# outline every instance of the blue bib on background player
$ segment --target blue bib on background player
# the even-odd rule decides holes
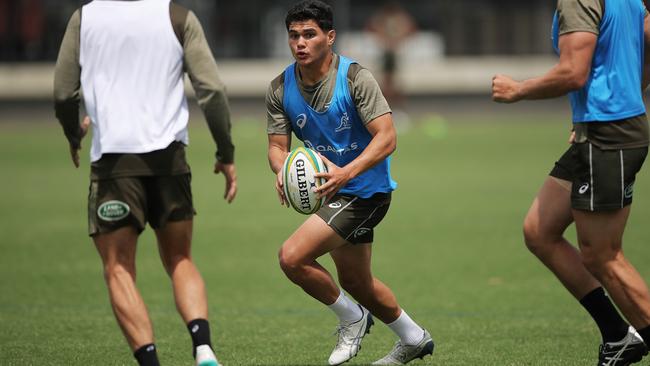
[[[372,136],[360,119],[349,92],[347,77],[349,66],[354,62],[339,55],[339,64],[336,76],[334,92],[328,108],[322,112],[315,111],[305,100],[300,91],[296,78],[295,63],[286,68],[284,75],[284,93],[283,104],[284,110],[291,122],[293,132],[307,147],[317,151],[339,167],[343,167],[358,157],[371,141]],[[388,193],[396,189],[396,183],[390,178],[390,156],[362,174],[352,179],[338,193],[354,195],[363,198],[367,198],[378,192]]]
[[[587,82],[583,88],[569,93],[573,114],[573,122],[604,122],[623,119],[640,115],[645,113],[645,106],[642,99],[641,84],[644,49],[644,26],[645,8],[641,0],[606,0],[604,12],[600,27],[600,32],[592,61],[592,68]],[[553,22],[553,46],[559,54],[559,19],[557,10]]]

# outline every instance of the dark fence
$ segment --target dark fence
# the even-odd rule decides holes
[[[410,0],[398,2],[412,17],[419,30],[438,34],[444,43],[445,55],[530,55],[550,53],[550,22],[556,1],[542,0]],[[286,10],[295,1],[243,0],[176,0],[193,10],[201,20],[216,58],[264,58],[272,56],[279,39],[286,37],[283,21]],[[70,16],[76,8],[88,2],[83,0],[0,0],[0,62],[51,61],[56,58],[59,44]],[[382,5],[382,1],[370,0],[329,0],[334,7],[336,27],[339,32],[363,32],[370,18]]]

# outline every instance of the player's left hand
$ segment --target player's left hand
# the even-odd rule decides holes
[[[510,77],[506,75],[498,74],[493,77],[492,82],[492,97],[493,101],[503,103],[513,103],[518,101],[522,99],[521,92],[521,84]]]
[[[316,173],[313,177],[320,178],[324,178],[326,182],[314,190],[318,198],[325,196],[327,201],[328,201],[342,188],[348,183],[351,178],[346,169],[338,167],[324,156],[319,154],[327,168],[328,172]]]
[[[77,147],[73,147],[72,145],[69,145],[70,154],[73,163],[76,168],[79,168],[80,164],[79,151],[81,148],[81,144]],[[85,137],[88,131],[91,121],[89,117],[90,116],[86,116],[79,125],[80,129],[80,142]]]
[[[225,164],[220,162],[216,162],[214,168],[214,173],[216,174],[223,173],[225,177],[226,183],[224,194],[224,198],[229,204],[234,200],[237,193],[237,178],[236,171],[234,163],[229,164]]]

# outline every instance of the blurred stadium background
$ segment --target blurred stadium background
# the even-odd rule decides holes
[[[566,99],[501,106],[489,101],[491,76],[499,71],[520,78],[541,74],[556,62],[550,46],[550,24],[555,2],[544,0],[412,0],[399,3],[414,19],[418,29],[399,46],[396,78],[405,98],[396,115],[400,136],[392,172],[400,185],[389,215],[378,231],[375,253],[375,272],[393,287],[405,309],[431,331],[438,344],[433,357],[417,364],[456,365],[582,365],[594,362],[599,335],[590,320],[553,277],[523,247],[520,222],[553,161],[565,150],[570,124]],[[0,365],[129,365],[134,363],[114,321],[102,281],[100,261],[85,233],[88,163],[86,142],[82,169],[75,171],[69,161],[66,142],[54,117],[51,96],[54,63],[68,18],[85,0],[0,0],[0,275]],[[322,364],[334,343],[333,317],[284,279],[275,259],[277,248],[303,218],[278,207],[266,161],[264,96],[268,83],[291,61],[284,26],[284,12],[294,1],[238,0],[177,0],[198,14],[230,94],[241,191],[234,205],[228,208],[220,199],[223,182],[210,171],[213,148],[199,110],[192,109],[190,157],[197,211],[194,252],[209,289],[211,315],[219,356],[226,365],[293,365]],[[162,362],[171,365],[190,365],[189,337],[175,313],[170,287],[156,255],[153,235],[147,230],[140,244],[138,281],[154,321]],[[382,3],[374,0],[332,0],[338,34],[336,51],[355,58],[381,79],[381,45],[366,27]],[[626,236],[627,254],[646,279],[650,279],[647,219],[650,215],[650,175],[647,168],[639,175],[633,213]],[[391,346],[392,335],[380,325],[364,343],[364,351],[350,364],[363,364],[381,356]]]
[[[548,25],[553,12],[553,3],[548,1],[482,0],[443,0],[439,1],[408,1],[401,4],[413,17],[417,25],[417,32],[400,46],[400,79],[407,94],[486,93],[486,80],[502,65],[512,73],[521,74],[541,70],[552,62]],[[181,0],[177,2],[194,10],[202,22],[213,51],[221,67],[232,97],[257,97],[266,91],[266,84],[290,59],[283,20],[287,8],[293,1],[269,1],[257,0],[229,1]],[[0,60],[3,64],[0,76],[1,84],[0,97],[4,99],[21,98],[50,98],[52,63],[56,58],[60,41],[69,17],[74,10],[88,1],[68,0],[0,0]],[[382,6],[380,2],[368,0],[334,0],[336,27],[338,31],[337,50],[356,59],[371,69],[378,69],[377,59],[381,51],[377,39],[365,30],[371,16]]]

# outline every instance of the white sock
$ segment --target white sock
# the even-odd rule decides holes
[[[359,306],[348,298],[342,290],[337,300],[332,304],[327,306],[338,316],[340,323],[347,323],[354,322],[360,319],[363,315],[363,314]]]
[[[422,340],[424,336],[424,329],[414,322],[403,309],[400,316],[393,322],[387,325],[392,331],[398,335],[400,339],[402,344],[407,345],[416,345]]]

